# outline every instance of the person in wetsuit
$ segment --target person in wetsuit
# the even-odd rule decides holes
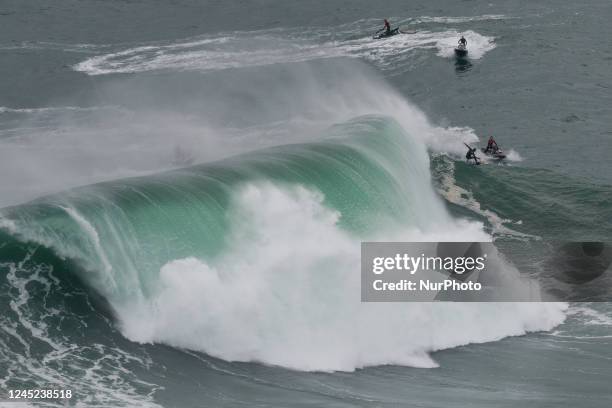
[[[465,48],[466,46],[467,48],[467,40],[463,37],[465,36],[461,36],[461,37],[458,42],[459,45]]]
[[[475,153],[477,149],[475,148],[470,148],[468,145],[468,151],[466,154],[466,160],[469,164],[470,160],[474,160],[474,164],[480,164],[479,161],[479,160]]]

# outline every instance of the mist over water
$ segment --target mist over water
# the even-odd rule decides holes
[[[98,87],[89,108],[63,107],[7,111],[21,126],[3,131],[7,136],[2,139],[0,182],[7,191],[0,203],[5,205],[18,203],[46,194],[80,185],[119,178],[142,175],[195,163],[210,161],[264,147],[316,140],[327,127],[366,114],[385,114],[393,117],[428,147],[462,153],[462,142],[477,140],[469,128],[446,128],[432,126],[422,112],[394,90],[375,71],[356,60],[335,59],[333,60],[222,72],[205,76],[197,74],[162,74],[145,78],[132,77],[113,79]],[[24,170],[16,173],[10,170],[22,166]]]

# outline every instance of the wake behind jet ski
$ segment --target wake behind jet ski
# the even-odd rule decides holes
[[[454,50],[456,56],[459,57],[463,57],[467,56],[468,52],[467,47],[467,41],[463,36],[459,39],[457,47]]]
[[[486,148],[481,148],[481,151],[488,156],[499,160],[506,158],[506,155],[498,145],[496,141],[494,140],[492,136],[490,136]]]

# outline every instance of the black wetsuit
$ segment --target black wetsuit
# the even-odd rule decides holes
[[[470,160],[474,160],[474,161],[477,165],[479,162],[478,158],[475,154],[476,150],[476,148],[467,148],[469,149],[467,153],[466,154],[466,159],[469,163]]]
[[[467,45],[467,41],[466,39],[462,37],[459,41],[459,44],[464,46],[465,48]]]

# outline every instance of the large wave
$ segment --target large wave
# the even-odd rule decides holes
[[[536,330],[549,330],[564,319],[562,304],[367,304],[359,302],[359,242],[364,239],[441,240],[489,240],[480,223],[452,219],[431,186],[426,146],[391,117],[366,116],[332,127],[320,141],[264,149],[217,162],[147,177],[113,181],[74,190],[2,211],[2,227],[23,240],[38,242],[81,265],[81,277],[106,298],[115,311],[124,336],[139,342],[158,342],[202,351],[227,360],[256,361],[303,370],[351,370],[368,365],[401,364],[424,367],[436,366],[427,352],[474,342],[484,342]]]

